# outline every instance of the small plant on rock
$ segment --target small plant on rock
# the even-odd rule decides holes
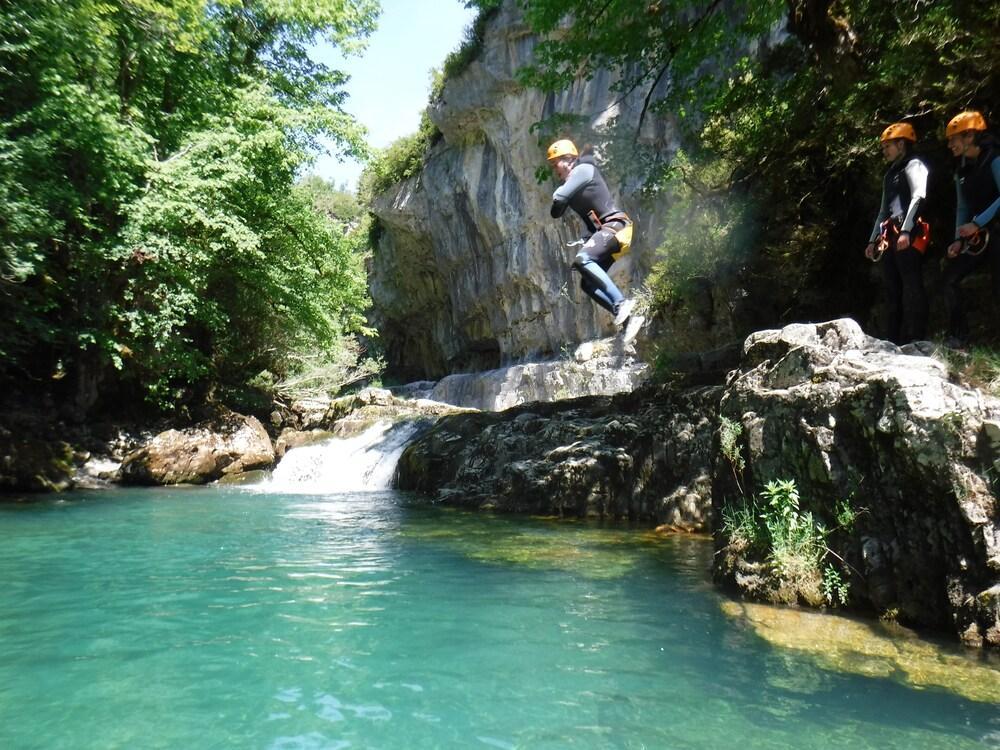
[[[849,593],[846,563],[827,546],[826,539],[831,532],[811,511],[802,511],[799,491],[794,480],[775,480],[767,483],[759,496],[728,505],[722,511],[723,528],[730,550],[748,559],[761,558],[767,565],[778,588],[821,593],[828,604],[846,604]],[[838,529],[849,529],[858,514],[847,500],[838,504],[836,515]],[[827,562],[832,557],[840,563]]]
[[[847,603],[849,591],[849,583],[838,568],[831,564],[825,567],[823,571],[822,589],[827,602],[830,604],[839,603],[841,606]]]
[[[739,440],[743,430],[742,424],[721,415],[719,432],[720,440],[720,448],[723,454],[730,463],[737,486],[742,495],[743,491],[741,480],[745,464]]]

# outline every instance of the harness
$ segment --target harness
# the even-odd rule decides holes
[[[609,231],[613,231],[615,238],[618,242],[619,248],[611,254],[612,259],[616,260],[630,252],[633,235],[633,222],[627,214],[621,211],[615,211],[602,218],[598,216],[594,210],[588,211],[588,217],[599,232],[608,224],[623,224],[622,229],[612,230],[609,226]]]
[[[873,262],[878,262],[890,247],[896,248],[902,222],[901,217],[891,217],[882,222],[880,235],[876,241]],[[921,253],[925,252],[929,244],[931,228],[929,223],[922,218],[918,217],[911,232],[911,247]]]
[[[988,229],[981,228],[975,234],[962,238],[960,254],[966,254],[974,257],[983,253],[989,243],[990,233]]]

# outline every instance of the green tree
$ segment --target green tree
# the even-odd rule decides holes
[[[338,188],[318,175],[313,174],[305,177],[297,183],[297,188],[321,214],[342,226],[346,229],[355,226],[362,220],[363,210],[357,196],[347,189],[346,182]]]
[[[325,137],[344,153],[365,155],[363,133],[342,109],[344,74],[309,60],[306,49],[317,38],[352,50],[372,31],[379,5],[369,0],[0,0],[0,316],[1,383],[55,393],[85,409],[104,390],[131,383],[164,406],[178,393],[210,392],[216,383],[236,383],[266,358],[272,366],[288,348],[305,342],[328,346],[337,333],[358,328],[365,296],[358,283],[360,265],[346,239],[294,186],[294,177]]]
[[[263,370],[283,375],[292,352],[333,347],[339,334],[363,328],[361,310],[367,302],[361,252],[333,221],[315,210],[308,194],[294,188],[295,171],[306,155],[296,135],[321,126],[278,104],[261,86],[241,89],[233,115],[208,120],[206,128],[193,134],[174,160],[154,165],[146,192],[127,208],[128,218],[118,250],[121,263],[132,270],[118,306],[113,309],[113,328],[135,362],[135,375],[166,404],[178,383],[236,386]]]

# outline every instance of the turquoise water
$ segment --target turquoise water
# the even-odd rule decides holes
[[[940,688],[916,688],[894,677],[866,677],[825,668],[807,653],[773,647],[746,624],[723,614],[707,575],[712,545],[703,540],[417,507],[391,492],[335,496],[267,495],[227,488],[80,493],[32,504],[0,506],[0,748],[831,748],[1000,748],[1000,704],[967,699]],[[1000,679],[1000,672],[989,666],[976,680]]]

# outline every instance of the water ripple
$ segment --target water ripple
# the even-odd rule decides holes
[[[0,643],[0,747],[54,749],[232,747],[246,748],[679,747],[707,750],[732,737],[749,748],[903,747],[913,750],[995,747],[999,726],[995,704],[971,701],[940,688],[916,690],[880,673],[853,674],[817,661],[794,646],[770,643],[722,613],[708,574],[713,549],[706,540],[660,536],[632,530],[418,508],[398,493],[278,494],[216,489],[95,492],[82,501],[0,511]],[[999,673],[979,671],[980,684]]]

